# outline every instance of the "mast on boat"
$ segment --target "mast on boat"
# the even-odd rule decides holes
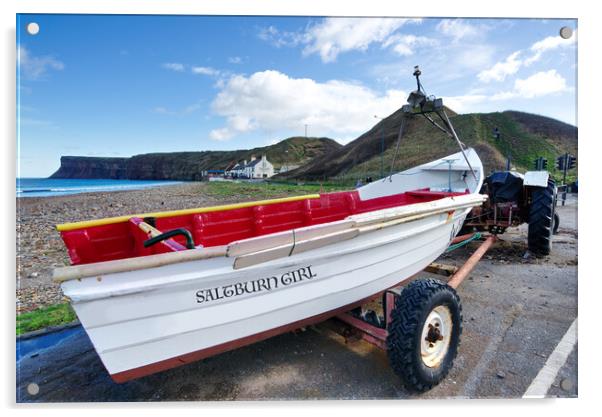
[[[433,95],[428,96],[425,91],[420,79],[421,72],[419,66],[415,66],[413,75],[416,79],[417,89],[411,92],[407,100],[408,104],[402,106],[403,115],[394,156],[391,167],[390,175],[392,174],[402,135],[406,119],[415,115],[422,115],[434,126],[445,133],[456,141],[465,160],[476,182],[478,182],[477,175],[468,158],[465,151],[465,146],[460,140],[445,110],[442,98],[437,98]],[[431,116],[431,114],[436,114],[444,125],[437,123]]]

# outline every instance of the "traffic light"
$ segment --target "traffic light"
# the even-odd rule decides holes
[[[572,155],[568,155],[567,165],[567,169],[571,169],[575,168],[576,164],[576,157]]]
[[[498,129],[497,127],[493,129],[493,137],[498,140],[499,140],[501,136],[501,132],[499,131],[499,127]]]
[[[556,158],[556,169],[560,170],[560,171],[564,170],[565,160],[565,156],[563,155]]]
[[[547,170],[547,166],[548,162],[547,159],[546,159],[542,157],[539,157],[534,161],[535,165],[535,170]]]

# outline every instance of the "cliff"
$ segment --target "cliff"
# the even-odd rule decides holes
[[[60,168],[50,178],[79,178],[120,179],[127,179],[127,166],[128,158],[91,157],[73,156],[62,156],[60,162]]]

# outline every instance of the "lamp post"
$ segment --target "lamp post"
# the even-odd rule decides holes
[[[381,120],[381,171],[380,178],[384,178],[384,126],[382,122],[385,118],[374,115],[374,118]]]

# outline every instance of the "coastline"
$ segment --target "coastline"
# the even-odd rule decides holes
[[[17,267],[16,272],[17,302],[16,306],[18,314],[65,301],[59,285],[52,281],[52,269],[70,264],[66,249],[55,226],[61,223],[132,214],[142,212],[174,210],[220,204],[241,201],[240,196],[212,197],[205,192],[207,184],[198,182],[162,186],[145,189],[72,194],[59,196],[16,198]]]
[[[78,178],[42,178],[25,177],[16,179],[16,195],[20,198],[46,197],[63,196],[76,194],[106,192],[127,191],[139,190],[180,184],[185,181],[149,180],[130,180],[108,179],[92,178],[94,179]]]

